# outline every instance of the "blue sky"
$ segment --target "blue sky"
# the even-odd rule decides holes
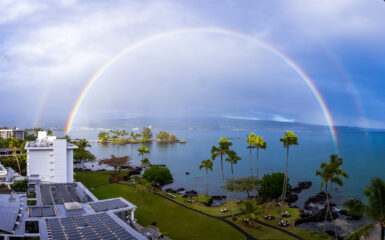
[[[17,1],[5,0],[0,2],[0,99],[1,105],[0,124],[31,126],[37,121],[42,125],[64,126],[72,107],[85,84],[101,65],[122,49],[137,41],[162,32],[193,27],[215,27],[239,32],[262,40],[288,56],[308,74],[322,95],[336,124],[380,128],[385,128],[385,66],[383,45],[385,38],[385,3],[379,0],[367,1],[304,1],[111,1]],[[75,125],[84,125],[98,118],[144,116],[229,116],[238,118],[295,121],[320,124],[326,123],[318,103],[302,79],[283,61],[254,43],[230,36],[196,32],[166,37],[146,45],[122,57],[105,72],[91,89],[81,107]]]

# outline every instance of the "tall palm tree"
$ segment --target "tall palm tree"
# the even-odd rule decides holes
[[[91,146],[87,140],[86,139],[82,139],[75,143],[76,146],[78,146],[78,150],[80,153],[84,153],[86,150],[86,148],[91,147]],[[85,156],[81,155],[80,158],[83,170],[84,172],[84,162],[89,159],[86,159],[87,156]]]
[[[226,191],[226,201],[231,214],[233,219],[235,219],[234,218],[231,206],[229,200],[228,190],[226,187],[226,182],[223,169],[223,158],[224,156],[229,154],[230,150],[230,146],[232,146],[232,143],[227,139],[222,137],[219,141],[219,146],[213,146],[211,150],[212,158],[212,160],[214,160],[219,156],[220,156],[221,162],[221,170],[223,183]]]
[[[368,204],[367,204],[365,212],[368,217],[373,220],[379,223],[379,224],[381,228],[381,240],[384,240],[385,222],[385,183],[382,179],[378,178],[376,178],[371,180],[371,184],[365,188],[364,193],[363,193],[368,199]]]
[[[85,149],[88,147],[92,147],[86,139],[82,139],[76,142],[72,142],[79,148],[74,150],[74,158],[81,161],[82,169],[82,181],[85,186],[85,170],[84,172],[85,166],[85,161],[93,161],[95,160],[95,156],[87,150]],[[67,139],[66,137],[67,141],[67,142],[71,142],[69,138]]]
[[[10,138],[9,145],[9,149],[10,147],[13,151],[13,155],[15,160],[16,160],[18,167],[20,175],[22,174],[19,160],[17,154],[17,147],[20,145],[20,141],[16,138],[12,138],[11,140]]]
[[[232,184],[234,188],[234,175],[233,165],[236,165],[239,160],[241,160],[241,159],[237,154],[235,151],[231,150],[230,151],[228,155],[228,158],[224,159],[231,164],[232,181]],[[238,199],[237,198],[237,191],[238,190],[234,189],[235,191],[235,197],[236,203]]]
[[[335,239],[337,239],[337,235],[336,228],[331,209],[330,208],[330,197],[332,189],[332,184],[334,183],[340,186],[343,186],[343,181],[341,176],[345,178],[349,178],[348,174],[344,170],[340,168],[343,164],[343,159],[338,157],[335,153],[330,156],[330,162],[325,162],[321,163],[321,169],[316,171],[316,175],[321,177],[321,191],[324,185],[325,186],[325,190],[327,203],[327,207],[325,216],[324,227],[324,235],[326,232],[326,224],[328,213],[331,218],[334,228],[335,235]]]
[[[288,167],[289,151],[289,147],[293,145],[298,145],[298,139],[296,135],[292,132],[291,131],[287,131],[284,136],[280,138],[280,140],[283,144],[284,148],[286,148],[287,153],[286,154],[286,168],[283,186],[281,201],[281,211],[283,212],[284,207],[284,203],[286,195],[288,182]]]
[[[200,171],[202,168],[205,168],[206,172],[206,194],[208,197],[208,170],[213,171],[213,164],[212,160],[208,159],[207,160],[203,160],[200,165],[199,167]]]
[[[251,175],[251,179],[254,180],[253,172],[252,159],[252,149],[255,148],[255,143],[254,145],[256,136],[253,132],[251,132],[247,139],[248,146],[246,147],[249,149],[250,153],[250,165]],[[254,193],[253,192],[254,198],[254,204],[256,204],[256,197]]]
[[[144,154],[149,154],[150,152],[148,148],[146,146],[142,145],[141,147],[137,149],[138,153],[138,155],[142,157],[142,161],[144,158]]]
[[[263,138],[264,137],[256,136],[254,141],[254,145],[257,150],[257,182],[259,179],[259,149],[266,149],[266,143]]]

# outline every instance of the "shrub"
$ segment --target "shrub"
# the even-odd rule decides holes
[[[157,185],[161,187],[172,182],[173,180],[172,175],[170,171],[167,167],[153,166],[144,171],[143,176],[143,178],[155,185]]]
[[[24,179],[26,180],[24,180],[17,182],[14,183],[10,185],[11,189],[16,192],[27,192],[28,186],[28,180]]]
[[[260,182],[260,189],[259,193],[261,197],[265,198],[271,198],[275,199],[279,198],[282,194],[282,188],[284,180],[284,173],[279,172],[275,172],[277,173],[265,174],[263,177]]]

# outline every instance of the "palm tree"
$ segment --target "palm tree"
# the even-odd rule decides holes
[[[206,194],[208,197],[208,170],[213,171],[213,162],[209,159],[205,160],[203,160],[200,165],[199,167],[200,171],[202,168],[205,168],[206,172]]]
[[[257,150],[257,182],[259,179],[259,149],[266,149],[266,143],[263,138],[264,137],[256,136],[254,140],[254,145]]]
[[[340,186],[343,186],[343,181],[341,177],[349,178],[348,174],[344,170],[339,167],[343,165],[343,159],[338,157],[335,153],[330,156],[330,162],[325,162],[321,163],[321,169],[316,171],[316,175],[321,177],[322,181],[321,182],[321,191],[325,184],[325,190],[327,203],[327,207],[325,216],[324,227],[324,235],[326,232],[326,224],[328,213],[331,218],[334,228],[335,235],[335,239],[337,239],[337,235],[336,228],[333,217],[332,212],[330,208],[330,194],[332,190],[332,184],[334,183]],[[330,187],[328,187],[329,185],[330,183]]]
[[[223,156],[228,155],[230,151],[230,146],[232,146],[232,143],[227,139],[222,137],[219,141],[219,146],[213,146],[211,150],[212,158],[212,160],[214,160],[219,156],[220,156],[221,162],[221,170],[223,183],[226,190],[226,201],[231,214],[233,219],[235,219],[234,218],[231,206],[229,201],[228,190],[226,187],[226,182],[223,169]]]
[[[145,159],[141,160],[141,166],[146,166],[151,164],[151,163],[148,158],[143,158]]]
[[[144,158],[144,154],[149,154],[150,152],[148,148],[146,146],[142,145],[141,147],[137,149],[138,153],[138,156],[142,156],[142,161]]]
[[[250,163],[251,177],[253,181],[254,179],[253,173],[252,160],[252,149],[255,148],[255,143],[254,145],[256,136],[253,132],[251,133],[250,134],[247,139],[248,146],[246,147],[249,149],[250,153]],[[254,195],[254,204],[256,204],[256,199]]]
[[[18,167],[20,175],[22,174],[19,160],[17,154],[17,148],[20,144],[19,140],[16,138],[12,138],[11,140],[10,138],[9,144],[9,148],[13,149],[13,155],[15,160],[16,160]]]
[[[85,183],[85,176],[84,167],[85,169],[84,162],[87,161],[93,161],[95,160],[95,156],[87,150],[85,149],[88,147],[92,147],[86,139],[82,139],[77,142],[74,142],[74,143],[78,148],[74,150],[74,159],[78,161],[80,160],[81,161],[82,169],[82,180],[84,185]],[[67,139],[67,142],[70,142],[70,139]]]
[[[86,139],[82,139],[75,143],[76,146],[78,146],[78,152],[81,153],[79,157],[80,158],[83,170],[84,172],[84,161],[89,160],[87,157],[89,157],[85,154],[82,153],[85,153],[87,147],[92,147]],[[95,159],[93,158],[94,159],[89,159],[91,160]]]
[[[283,144],[284,148],[286,148],[287,153],[285,154],[287,155],[286,162],[286,168],[284,181],[283,186],[281,201],[281,212],[283,212],[284,207],[284,203],[286,195],[288,182],[287,183],[288,175],[288,167],[289,151],[289,147],[292,145],[298,145],[298,139],[296,135],[292,132],[291,131],[287,131],[284,136],[280,138],[280,140]]]
[[[364,193],[363,193],[368,199],[368,204],[367,204],[365,212],[368,217],[373,220],[378,222],[381,228],[381,240],[384,240],[385,222],[385,183],[382,179],[378,178],[376,178],[371,180],[371,184],[365,188]]]
[[[235,151],[231,150],[230,151],[228,155],[228,158],[226,158],[226,161],[230,163],[231,165],[232,181],[232,185],[234,185],[234,174],[233,167],[234,163],[236,165],[239,160],[241,160],[241,159],[237,154]],[[237,190],[235,190],[235,199],[237,203]]]
[[[254,217],[255,217],[254,213],[255,213],[257,209],[256,206],[254,206],[252,202],[248,201],[247,201],[244,208],[240,208],[240,210],[242,214],[246,214],[248,218],[248,222],[247,223],[249,227],[253,227],[254,225]]]

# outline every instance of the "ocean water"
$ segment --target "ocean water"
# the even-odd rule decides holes
[[[154,164],[165,164],[170,169],[175,182],[165,187],[193,189],[204,194],[205,188],[205,171],[198,168],[201,161],[211,157],[210,151],[212,146],[217,144],[220,137],[227,137],[233,144],[233,148],[242,159],[234,168],[235,178],[250,176],[249,157],[246,140],[246,136],[252,131],[258,135],[263,136],[267,144],[267,150],[260,150],[259,177],[266,173],[285,171],[286,152],[279,138],[284,134],[284,129],[235,129],[178,129],[169,131],[188,141],[184,144],[176,143],[151,143],[145,145],[150,149],[150,154],[146,156]],[[371,179],[375,177],[385,178],[385,132],[363,132],[356,129],[340,129],[338,133],[339,145],[338,154],[344,161],[342,168],[349,174],[350,178],[344,180],[344,185],[333,190],[333,201],[339,204],[350,198],[362,199],[362,192]],[[314,174],[322,162],[328,160],[331,154],[336,152],[329,132],[324,128],[316,128],[314,129],[299,129],[294,131],[298,137],[299,145],[290,147],[289,162],[289,176],[291,185],[296,186],[298,181],[312,181],[313,185],[310,189],[302,192],[296,204],[301,208],[308,197],[320,192],[320,179]],[[91,151],[99,159],[107,158],[112,154],[118,156],[131,155],[133,165],[140,165],[140,158],[137,153],[138,144],[116,145],[91,142]],[[220,168],[220,158],[214,161],[213,171],[208,174],[209,194],[213,195],[224,194]],[[71,138],[84,138],[96,141],[98,130],[76,130],[71,133]],[[230,165],[225,161],[224,166],[226,179],[231,177]],[[252,154],[253,161],[254,175],[256,175],[256,154],[254,150]],[[97,165],[96,161],[93,165]]]

